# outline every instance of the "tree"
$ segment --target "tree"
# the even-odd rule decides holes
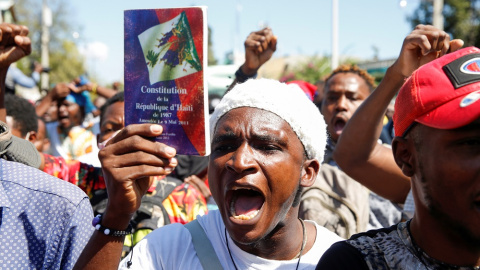
[[[465,40],[465,46],[480,46],[480,0],[444,0],[444,7],[443,11],[444,21],[444,30],[455,38],[459,38]],[[408,17],[408,18],[413,28],[418,24],[432,24],[433,20],[433,6],[431,1],[422,0],[417,9],[414,11],[413,15]]]
[[[320,81],[323,81],[326,76],[332,72],[331,67],[330,57],[326,56],[320,56],[316,55],[310,57],[305,61],[300,62],[291,67],[286,67],[284,72],[279,80],[283,82],[287,82],[295,80],[300,80],[308,82],[312,84],[316,84]],[[342,60],[342,64],[357,64],[357,59],[347,58]]]
[[[84,65],[84,59],[79,53],[76,45],[71,35],[74,29],[78,29],[72,19],[72,14],[68,0],[48,0],[48,5],[52,12],[53,23],[50,29],[50,41],[49,45],[50,55],[50,65],[51,71],[50,82],[53,83],[70,81],[75,77],[85,72]],[[30,31],[30,37],[32,40],[32,53],[30,57],[22,59],[17,65],[27,74],[30,72],[30,61],[34,60],[40,62],[41,44],[42,0],[17,0],[14,8],[18,24],[26,25]]]
[[[280,81],[286,82],[294,80],[300,80],[308,82],[312,84],[316,84],[319,81],[323,80],[325,76],[331,72],[330,63],[328,57],[313,56],[308,59],[307,61],[300,63],[291,69],[291,71],[283,75]]]
[[[50,78],[50,82],[68,82],[77,77],[85,72],[84,65],[84,58],[78,51],[76,46],[73,42],[68,40],[64,40],[60,49],[50,53],[50,67],[52,70]]]
[[[215,65],[217,64],[217,60],[215,59],[213,51],[212,36],[212,30],[210,26],[208,26],[208,65]]]

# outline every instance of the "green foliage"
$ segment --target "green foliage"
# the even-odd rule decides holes
[[[71,33],[75,31],[80,32],[79,28],[72,19],[73,15],[69,0],[48,0],[48,5],[52,12],[52,25],[49,29],[50,37],[49,47],[50,55],[50,82],[53,83],[70,81],[77,76],[84,73],[84,60],[80,55]],[[32,41],[32,54],[27,58],[22,59],[17,66],[27,74],[31,74],[30,65],[31,61],[36,61],[40,62],[41,52],[41,32],[42,4],[42,0],[16,0],[14,8],[18,24],[26,25],[29,29],[30,33],[29,35]]]
[[[443,11],[444,19],[444,30],[455,38],[461,39],[465,41],[465,46],[480,46],[480,0],[444,0],[444,7]],[[408,18],[413,28],[418,24],[432,24],[433,20],[433,5],[431,1],[420,1],[418,8],[414,11],[413,15]]]
[[[208,65],[215,65],[217,64],[217,60],[216,60],[213,52],[212,35],[212,31],[210,26],[208,26]]]
[[[299,64],[294,67],[281,78],[280,81],[285,82],[296,80],[302,80],[314,84],[323,79],[327,75],[331,72],[330,62],[329,58],[325,57],[313,56],[306,61]]]
[[[63,47],[63,40],[73,40],[71,34],[75,28],[78,32],[78,26],[74,24],[72,17],[72,13],[69,1],[65,0],[48,0],[48,5],[52,12],[52,25],[50,28],[50,40],[49,47],[52,52]],[[32,56],[36,57],[40,57],[41,39],[42,0],[16,0],[15,8],[15,12],[17,19],[17,23],[25,25],[30,29],[30,37],[32,40]]]
[[[69,82],[80,75],[85,73],[84,64],[84,59],[77,49],[76,45],[72,41],[65,40],[62,45],[61,49],[50,53],[50,66],[52,71],[50,74],[50,83]],[[64,59],[68,59],[67,61]]]

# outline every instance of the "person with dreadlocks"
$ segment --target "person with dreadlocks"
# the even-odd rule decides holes
[[[342,65],[332,72],[325,80],[324,96],[321,109],[323,115],[327,124],[327,129],[330,136],[328,141],[325,159],[325,163],[339,168],[333,156],[336,144],[342,133],[347,123],[362,103],[376,87],[374,78],[365,71],[354,65]],[[369,198],[369,208],[370,208],[367,228],[376,228],[387,227],[400,221],[401,217],[401,212],[398,207],[394,205],[389,201],[370,191]]]
[[[321,111],[327,124],[327,129],[330,136],[327,148],[325,163],[336,165],[332,155],[333,150],[346,124],[360,105],[370,94],[375,88],[375,82],[373,77],[364,70],[355,65],[350,64],[346,64],[340,66],[331,73],[325,80],[324,96],[322,103]]]
[[[329,135],[324,160],[324,164],[320,173],[322,181],[316,181],[314,185],[304,190],[300,206],[300,216],[305,219],[313,220],[341,236],[347,238],[356,233],[364,231],[368,228],[369,218],[369,192],[366,188],[343,172],[332,158],[333,149],[342,132],[345,125],[358,107],[368,96],[375,86],[374,78],[365,71],[354,65],[349,64],[340,66],[327,76],[325,80],[323,100],[320,109],[326,122]]]
[[[479,179],[480,137],[480,90],[478,65],[480,49],[473,47],[459,49],[464,43],[460,40],[451,40],[448,33],[427,25],[418,25],[405,40],[399,57],[388,70],[384,79],[372,95],[368,98],[348,124],[346,131],[368,118],[373,124],[374,131],[362,133],[355,139],[365,141],[369,149],[362,155],[358,155],[366,149],[352,149],[360,167],[353,173],[368,175],[367,171],[376,173],[377,183],[371,182],[371,187],[388,185],[384,190],[394,186],[401,198],[405,198],[408,188],[402,188],[404,180],[397,175],[401,172],[406,179],[410,179],[414,205],[414,217],[389,227],[358,234],[343,242],[332,245],[319,262],[317,269],[389,269],[393,270],[412,269],[480,269],[480,183]],[[375,143],[379,133],[379,121],[392,97],[398,92],[393,116],[395,135],[390,152],[384,151]],[[352,139],[342,135],[338,146],[344,149],[352,145]],[[391,163],[399,167],[395,171]]]

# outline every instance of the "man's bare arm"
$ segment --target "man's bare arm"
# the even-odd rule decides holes
[[[240,68],[241,73],[247,77],[252,77],[256,75],[259,68],[272,57],[273,53],[276,51],[277,41],[277,37],[273,35],[273,33],[271,29],[267,27],[259,31],[251,32],[247,38],[244,43],[245,51],[245,62]],[[232,84],[228,88],[227,92],[234,87],[237,83],[241,82],[245,78],[240,78],[236,77]]]
[[[99,154],[109,198],[107,206],[101,222],[102,226],[116,230],[124,230],[128,227],[131,217],[140,206],[141,199],[151,185],[151,176],[165,175],[172,172],[177,163],[175,158],[176,150],[167,145],[149,140],[148,137],[155,137],[162,133],[162,126],[149,124],[129,125],[115,136]],[[96,230],[80,256],[74,269],[117,269],[120,261],[124,238],[105,235]]]
[[[361,183],[374,192],[396,203],[403,203],[410,189],[410,179],[404,175],[395,163],[391,149],[377,142],[381,132],[383,118],[390,102],[401,87],[405,79],[418,67],[462,46],[463,42],[456,40],[450,41],[448,34],[431,26],[419,25],[405,38],[399,58],[387,71],[385,77],[377,88],[362,104],[348,122],[340,137],[334,153],[334,158],[341,168],[350,176]]]
[[[10,65],[25,56],[31,54],[31,42],[27,35],[29,31],[26,26],[3,23],[0,26],[0,121],[6,122],[6,112],[4,100],[5,90],[5,81],[7,72]]]

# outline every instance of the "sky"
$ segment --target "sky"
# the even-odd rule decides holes
[[[214,56],[222,64],[226,54],[235,48],[243,54],[243,42],[250,32],[258,30],[265,25],[270,26],[278,39],[278,45],[274,57],[297,55],[331,55],[332,17],[332,0],[174,0],[133,0],[78,0],[67,2],[72,5],[72,19],[78,27],[77,43],[87,58],[87,69],[101,83],[110,83],[114,81],[123,81],[123,11],[127,9],[138,9],[194,6],[207,6],[208,25],[211,27]],[[407,7],[401,8],[398,0],[338,0],[339,6],[339,55],[370,59],[374,57],[374,47],[378,48],[378,55],[380,59],[394,58],[398,55],[404,38],[411,32],[412,28],[406,17],[411,14],[421,0],[408,0]]]

